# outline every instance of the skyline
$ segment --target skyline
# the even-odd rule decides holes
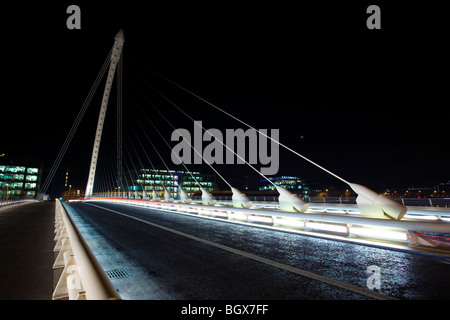
[[[114,35],[123,28],[125,33],[124,56],[124,118],[134,105],[145,105],[137,90],[149,90],[141,78],[153,85],[161,85],[184,110],[189,111],[196,120],[203,121],[206,128],[231,129],[244,128],[241,124],[218,117],[201,103],[150,77],[147,67],[156,71],[257,128],[280,129],[280,141],[350,181],[377,187],[383,186],[430,185],[449,180],[449,135],[444,112],[445,84],[437,76],[444,71],[445,51],[438,32],[430,34],[431,29],[406,31],[400,18],[393,20],[389,13],[398,12],[398,8],[381,4],[384,20],[379,34],[364,29],[365,13],[353,16],[357,10],[337,11],[334,5],[326,15],[315,6],[308,7],[310,16],[297,19],[295,14],[282,6],[276,8],[258,7],[258,15],[250,16],[251,8],[244,8],[236,13],[231,6],[220,12],[211,8],[210,15],[201,14],[192,7],[168,9],[161,4],[161,15],[153,14],[149,20],[131,4],[111,9],[81,3],[82,30],[68,30],[65,25],[67,3],[63,3],[39,10],[47,18],[43,23],[47,32],[45,37],[24,37],[29,32],[27,23],[8,36],[13,45],[7,55],[14,63],[6,71],[11,80],[7,92],[15,107],[2,109],[4,119],[21,119],[18,130],[16,122],[3,123],[4,132],[15,133],[3,138],[1,154],[32,157],[44,160],[47,171],[53,162],[113,42]],[[68,168],[82,180],[87,174],[102,88],[101,84],[58,170],[63,173]],[[292,157],[280,148],[280,174],[296,175],[309,181],[329,178],[301,159]],[[241,166],[216,165],[219,171],[229,177],[253,173]],[[176,118],[173,125],[191,130],[193,121]],[[341,19],[326,19],[340,15],[347,18],[342,29],[331,28]],[[38,47],[31,60],[27,55],[31,47]],[[114,100],[110,99],[108,110],[112,116]],[[164,127],[164,134],[169,137],[173,129]],[[318,16],[322,17],[320,27],[313,23]],[[166,147],[158,141],[161,151]],[[61,116],[58,122],[54,120],[55,115]],[[167,149],[164,157],[171,158]],[[22,89],[28,85],[26,95]],[[134,96],[126,96],[134,90]]]

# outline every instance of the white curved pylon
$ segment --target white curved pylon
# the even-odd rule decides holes
[[[301,213],[307,212],[308,208],[308,204],[297,196],[286,189],[280,186],[276,186],[276,188],[280,195],[279,196],[279,200],[280,208],[281,210],[292,211],[297,211]]]
[[[169,202],[173,202],[174,200],[169,191],[163,186],[164,192],[164,201]]]
[[[212,205],[212,206],[216,205],[217,201],[214,198],[211,193],[203,188],[201,188],[202,194],[202,204],[205,205]]]
[[[113,47],[111,57],[111,61],[107,77],[98,121],[95,138],[89,172],[88,180],[85,193],[85,197],[92,196],[94,182],[96,169],[101,138],[109,97],[112,84],[117,64],[120,59],[123,46],[124,40],[123,30],[120,30],[115,37],[115,41]]]
[[[349,183],[350,187],[358,194],[356,201],[359,209],[362,215],[374,217],[378,218],[385,217],[385,214],[391,218],[398,220],[402,219],[406,213],[407,209],[406,207],[381,194],[375,192],[364,186],[357,184],[353,183]]]
[[[253,206],[253,203],[249,200],[247,196],[239,190],[235,188],[231,187],[232,193],[233,193],[232,198],[233,207],[240,208],[249,208]]]
[[[183,203],[191,203],[192,201],[192,199],[190,199],[186,192],[180,187],[179,189],[180,191],[180,201]]]

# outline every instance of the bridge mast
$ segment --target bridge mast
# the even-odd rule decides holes
[[[100,144],[104,122],[111,88],[117,64],[120,59],[123,45],[124,41],[124,37],[123,30],[120,30],[115,37],[115,41],[113,47],[111,57],[111,61],[108,73],[105,87],[98,121],[95,138],[92,155],[90,167],[88,180],[85,192],[85,197],[93,196],[92,195],[95,175],[97,163]]]
[[[121,187],[123,192],[122,175],[122,87],[123,61],[124,60],[120,59],[117,68],[117,176],[116,186],[119,192]]]

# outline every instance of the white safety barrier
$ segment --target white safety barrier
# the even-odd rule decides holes
[[[129,199],[122,199],[102,197],[93,197],[86,200],[100,201],[148,207],[153,209],[173,211],[181,213],[225,220],[232,222],[258,225],[273,228],[278,228],[296,231],[320,233],[327,233],[353,239],[379,240],[414,245],[437,246],[431,238],[427,237],[423,232],[432,232],[450,234],[450,223],[442,221],[407,221],[388,219],[380,219],[348,215],[323,214],[311,213],[298,213],[262,208],[255,208],[251,209],[220,205],[215,206],[189,203],[152,201]]]
[[[93,254],[80,233],[70,218],[61,202],[57,199],[55,211],[55,239],[57,242],[54,251],[59,252],[53,266],[54,269],[64,267],[64,269],[53,293],[53,300],[61,299],[78,300],[117,300],[121,298],[113,286],[110,280]]]
[[[32,199],[23,199],[19,200],[0,200],[0,208],[5,207],[21,204],[23,204],[33,202],[38,202],[38,200]]]

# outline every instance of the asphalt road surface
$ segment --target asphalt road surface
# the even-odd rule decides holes
[[[401,299],[449,299],[450,267],[447,260],[416,253],[410,253],[271,230],[188,216],[180,214],[132,206],[97,202],[80,202],[67,205],[70,214],[105,270],[110,274],[113,283],[124,299],[273,299]]]

